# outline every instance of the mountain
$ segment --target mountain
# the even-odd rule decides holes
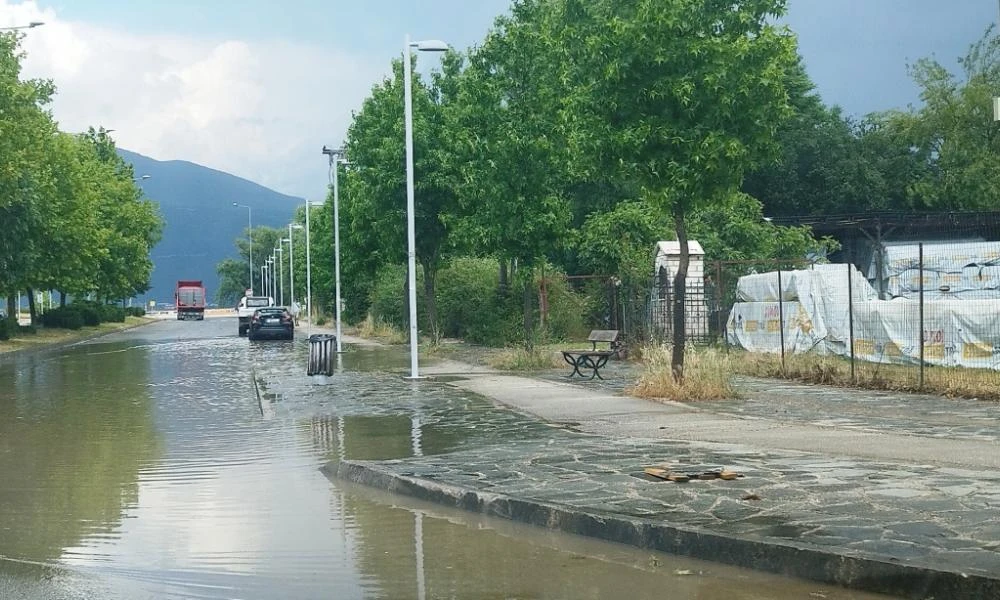
[[[180,279],[199,279],[204,281],[210,303],[218,284],[216,264],[225,258],[238,256],[233,240],[246,234],[249,213],[246,208],[232,206],[234,202],[251,207],[252,226],[284,227],[291,221],[296,206],[304,204],[304,199],[279,193],[240,177],[185,161],[160,161],[119,148],[120,155],[134,167],[136,177],[150,176],[138,181],[147,196],[158,203],[165,222],[162,240],[151,252],[154,267],[150,291],[136,299],[146,303],[150,300],[172,304],[176,281]]]

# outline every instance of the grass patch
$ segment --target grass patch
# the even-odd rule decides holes
[[[406,343],[409,340],[407,334],[394,326],[379,319],[373,319],[371,315],[368,315],[365,320],[358,324],[357,332],[360,337],[377,340],[382,343],[392,345],[398,345]]]
[[[51,345],[70,343],[94,336],[126,329],[154,321],[153,318],[128,316],[124,322],[108,322],[95,326],[87,326],[77,330],[70,330],[54,328],[36,327],[33,333],[29,331],[15,332],[9,341],[0,341],[0,353],[39,348]]]
[[[732,382],[734,367],[731,356],[715,348],[690,349],[685,353],[684,384],[679,384],[674,380],[671,369],[671,346],[650,346],[642,349],[641,354],[645,367],[636,384],[625,391],[631,395],[643,398],[683,401],[698,401],[731,399],[739,396]]]
[[[988,369],[956,367],[925,366],[923,387],[920,383],[919,367],[915,365],[902,365],[882,364],[856,360],[853,380],[849,359],[838,356],[820,356],[812,354],[800,354],[786,355],[784,369],[782,368],[780,355],[774,354],[754,353],[732,350],[730,354],[735,372],[746,376],[786,379],[808,383],[903,392],[919,392],[954,397],[1000,400],[1000,372]]]
[[[494,368],[507,371],[534,371],[545,370],[558,367],[562,364],[562,360],[552,347],[544,346],[535,346],[530,349],[519,347],[505,349],[497,352],[488,358],[488,365]]]

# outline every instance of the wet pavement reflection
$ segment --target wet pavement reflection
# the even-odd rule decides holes
[[[553,428],[494,406],[490,401],[432,382],[409,383],[398,375],[408,365],[405,349],[353,348],[339,358],[338,373],[328,378],[305,378],[305,339],[289,343],[252,343],[236,336],[233,318],[193,322],[165,322],[63,349],[4,357],[0,363],[0,598],[59,599],[96,598],[607,598],[875,598],[868,595],[667,556],[465,515],[329,481],[317,468],[332,458],[377,460],[446,453],[499,444],[506,439],[544,439]]]

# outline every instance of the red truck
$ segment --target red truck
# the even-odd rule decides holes
[[[204,316],[206,292],[202,280],[178,280],[175,294],[175,303],[178,320],[203,320]]]

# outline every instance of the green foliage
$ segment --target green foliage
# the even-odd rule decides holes
[[[938,210],[994,210],[1000,203],[1000,140],[992,113],[992,98],[1000,87],[1000,38],[991,24],[980,40],[971,46],[967,55],[960,60],[961,76],[956,76],[933,58],[921,59],[911,66],[910,74],[921,89],[922,108],[908,112],[892,112],[884,116],[887,133],[903,140],[912,156],[926,165],[911,182],[911,191],[918,206]]]
[[[669,217],[661,210],[642,201],[626,201],[618,204],[610,211],[592,214],[583,225],[577,242],[582,265],[591,273],[608,275],[615,274],[625,280],[637,281],[647,279],[650,273],[654,248],[656,242],[674,238]]]
[[[85,326],[98,326],[102,321],[102,312],[97,305],[87,303],[74,303],[66,308],[77,311],[80,315]]]
[[[46,107],[55,91],[52,82],[20,79],[21,53],[17,34],[0,33],[0,144],[0,218],[4,235],[0,237],[0,293],[9,295],[18,290],[34,289],[57,290],[73,294],[95,293],[100,298],[127,298],[148,289],[152,265],[148,252],[158,240],[163,226],[155,204],[143,198],[131,168],[117,155],[114,142],[103,128],[78,135],[59,133]]]
[[[499,278],[496,260],[464,258],[455,260],[440,272],[437,301],[443,336],[456,337],[475,343],[493,346],[505,345],[518,338],[520,329],[517,299],[504,296],[497,291]]]
[[[0,341],[9,340],[13,332],[16,331],[17,325],[16,321],[12,318],[2,318],[0,321]]]
[[[51,328],[57,328],[75,330],[81,329],[85,324],[84,317],[80,308],[69,305],[64,307],[57,307],[47,311],[41,315],[41,324],[46,327]]]
[[[408,321],[408,316],[404,286],[406,279],[405,266],[391,265],[382,268],[376,276],[370,298],[370,313],[374,320],[384,322],[399,328],[406,328]]]
[[[137,317],[145,317],[146,313],[145,307],[141,306],[132,306],[124,308],[126,316]]]
[[[757,198],[764,204],[766,214],[773,217],[824,214],[863,213],[867,211],[923,208],[914,197],[912,185],[928,167],[926,161],[911,150],[911,144],[894,127],[888,127],[886,115],[871,115],[858,122],[845,118],[837,107],[827,108],[816,93],[800,63],[786,75],[793,116],[778,128],[775,136],[781,149],[777,162],[760,166],[747,174],[742,187],[743,191]]]

